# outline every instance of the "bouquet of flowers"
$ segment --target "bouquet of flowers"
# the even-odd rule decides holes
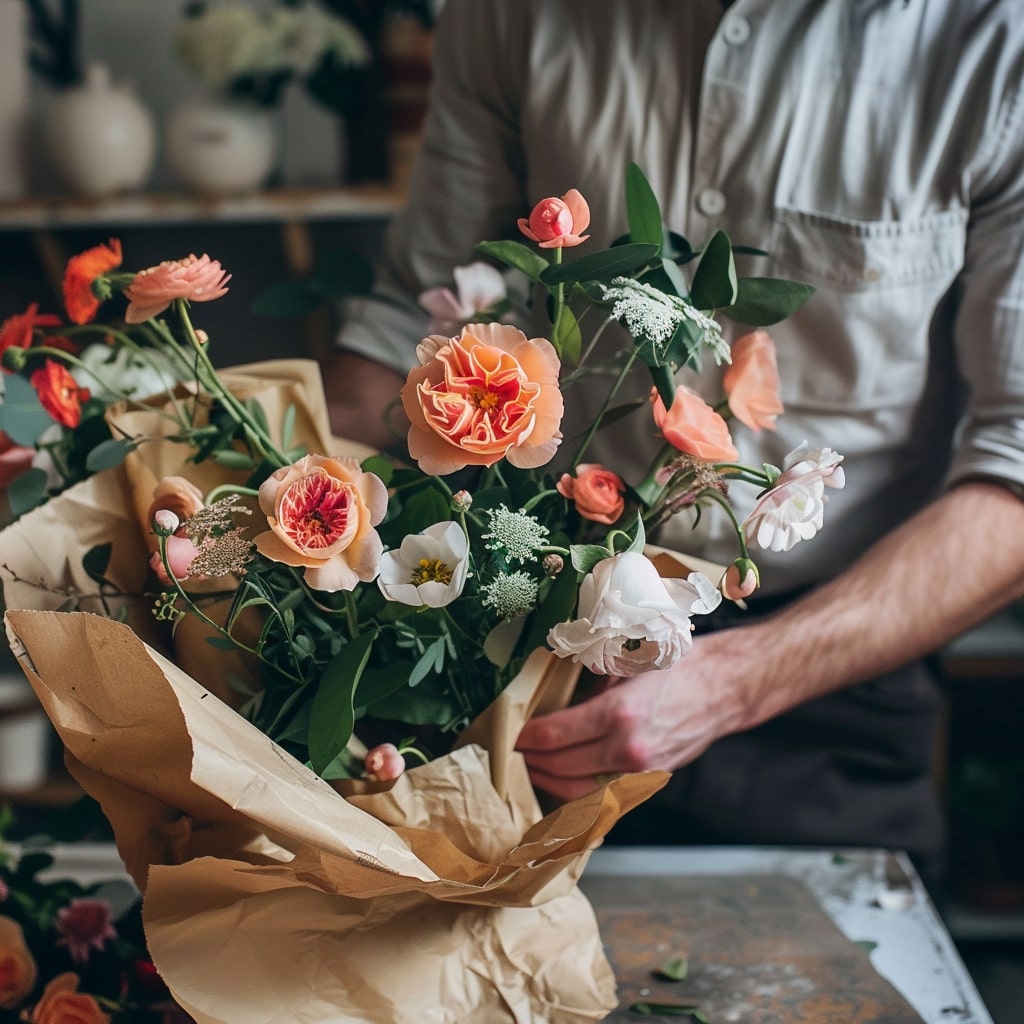
[[[513,324],[487,270],[460,267],[461,295],[438,290],[422,298],[448,329],[423,340],[400,398],[409,422],[406,459],[368,452],[330,437],[318,384],[292,362],[217,373],[188,305],[223,294],[227,276],[216,261],[193,257],[128,275],[113,266],[70,288],[100,298],[124,292],[126,325],[140,325],[173,365],[189,365],[191,378],[167,394],[107,407],[106,420],[123,463],[66,492],[0,535],[8,608],[94,609],[128,618],[138,637],[113,621],[48,612],[8,612],[15,650],[66,743],[70,767],[111,818],[126,865],[146,891],[147,934],[156,961],[179,1001],[200,1021],[240,1020],[305,991],[314,993],[288,1019],[313,1021],[342,1008],[367,1020],[386,998],[392,1021],[421,1013],[425,994],[411,983],[406,1003],[379,966],[385,948],[461,964],[463,982],[435,994],[454,1020],[520,1020],[517,1001],[553,1021],[599,1019],[615,1004],[592,920],[574,885],[588,853],[619,817],[665,782],[665,773],[627,774],[542,817],[513,744],[520,725],[534,710],[566,703],[581,669],[616,678],[671,666],[689,650],[693,618],[756,591],[760,576],[750,548],[786,549],[820,530],[826,488],[842,485],[841,457],[829,449],[797,449],[781,467],[740,465],[726,415],[755,430],[770,428],[780,410],[773,344],[762,328],[728,346],[716,313],[760,328],[785,316],[810,294],[799,283],[737,277],[731,241],[719,232],[699,251],[663,227],[658,204],[638,167],[626,175],[630,234],[606,251],[562,262],[563,250],[584,244],[590,213],[579,191],[543,201],[519,225],[528,241],[481,242],[479,254],[527,276],[551,311],[551,338],[530,338]],[[281,939],[281,894],[288,896],[288,936],[331,935],[346,953],[306,957],[282,977],[279,942],[254,937],[242,955],[262,967],[244,995],[223,982],[223,932],[239,911]],[[729,566],[711,567],[650,547],[646,536],[673,515],[697,515],[718,510],[734,525],[738,554]],[[594,435],[627,415],[647,415],[665,443],[655,459],[634,476],[586,461]],[[601,410],[558,471],[564,411],[573,389],[608,382]],[[705,358],[730,362],[724,402],[715,408],[674,380],[677,369]],[[625,326],[631,341],[597,366],[581,325],[593,314]],[[38,322],[22,344],[5,349],[4,367],[22,374],[55,351]],[[646,373],[650,400],[617,405],[624,380]],[[71,521],[80,565],[53,550],[53,534]],[[744,516],[732,504],[732,480],[758,491]],[[566,949],[554,980],[539,965]],[[446,938],[454,929],[465,938],[456,952]]]

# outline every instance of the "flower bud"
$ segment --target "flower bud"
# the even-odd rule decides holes
[[[19,372],[24,368],[28,360],[28,355],[26,350],[16,345],[13,345],[5,349],[0,360],[4,369],[11,372]]]
[[[740,557],[735,560],[727,569],[721,580],[719,588],[724,597],[730,600],[737,601],[747,598],[754,594],[760,585],[759,572],[756,565],[750,558]]]
[[[154,512],[152,525],[155,533],[159,535],[169,536],[175,532],[179,526],[181,521],[177,514],[168,509],[161,509]]]
[[[461,512],[465,512],[469,511],[473,503],[473,499],[472,494],[468,491],[463,489],[458,491],[452,496],[451,505],[454,511]]]
[[[556,553],[549,553],[543,558],[542,565],[544,574],[549,577],[556,577],[561,573],[564,567],[564,560],[562,556]]]
[[[394,744],[384,743],[373,747],[366,755],[364,763],[367,777],[373,781],[389,781],[399,778],[405,770],[405,763],[403,757]]]

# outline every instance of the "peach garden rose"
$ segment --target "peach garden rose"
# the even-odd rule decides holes
[[[27,946],[21,925],[7,916],[0,916],[0,1009],[8,1009],[17,1006],[31,991],[37,979],[37,966]]]
[[[361,469],[357,459],[346,457],[332,458],[310,454],[290,466],[276,470],[259,488],[259,503],[271,529],[258,535],[253,542],[259,552],[274,561],[305,568],[304,578],[312,589],[330,592],[353,590],[359,582],[370,582],[377,574],[383,550],[382,542],[374,527],[383,520],[387,507],[387,490],[380,478]]]
[[[408,450],[424,473],[445,476],[470,465],[489,466],[504,458],[519,469],[538,468],[551,460],[561,440],[560,425],[564,405],[558,382],[560,363],[554,347],[544,338],[528,339],[522,331],[508,324],[468,324],[458,338],[428,337],[416,348],[421,365],[411,370],[400,395],[409,421]]]
[[[574,502],[575,507],[580,516],[591,521],[609,525],[614,524],[622,514],[625,506],[625,484],[617,474],[597,464],[581,464],[577,467],[575,477],[567,473],[562,475],[556,485],[556,489],[564,497]]]

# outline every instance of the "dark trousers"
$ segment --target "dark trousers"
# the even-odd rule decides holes
[[[692,845],[731,844],[872,847],[906,850],[930,889],[940,888],[945,869],[946,824],[933,770],[944,697],[940,679],[929,663],[917,662],[891,674],[808,702],[749,731],[722,738],[692,764],[676,771],[666,787],[622,819],[608,837],[608,843]],[[734,623],[737,616],[763,614],[779,606],[772,601],[745,613],[730,608],[712,624],[698,619],[697,630]]]

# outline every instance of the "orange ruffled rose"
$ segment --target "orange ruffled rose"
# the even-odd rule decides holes
[[[7,916],[0,916],[0,1009],[10,1009],[20,1004],[31,991],[35,984],[37,976],[37,966],[27,946],[21,925]]]
[[[775,428],[777,416],[785,410],[778,395],[780,386],[775,344],[766,330],[755,330],[740,337],[731,347],[731,363],[724,372],[723,385],[732,414],[754,432]]]
[[[108,245],[99,245],[89,249],[68,260],[63,279],[63,293],[65,306],[69,319],[74,323],[81,325],[92,321],[98,311],[101,300],[93,291],[93,283],[103,275],[121,265],[122,259],[121,242],[117,239],[111,239]]]
[[[467,324],[460,337],[448,339],[436,334],[422,341],[416,352],[422,365],[411,371],[400,395],[411,425],[408,434],[408,450],[425,474],[444,476],[470,465],[489,466],[504,458],[517,468],[536,468],[549,462],[559,446],[563,401],[558,384],[559,360],[554,347],[544,338],[529,339],[520,330],[507,324]]]
[[[518,218],[518,227],[527,237],[536,242],[542,248],[560,248],[578,246],[590,236],[580,234],[589,226],[590,220],[589,204],[578,190],[572,189],[561,198],[551,197],[541,200],[532,210],[529,218]]]
[[[562,475],[555,487],[563,497],[574,502],[577,512],[585,519],[611,526],[620,518],[625,506],[625,486],[619,475],[596,464],[580,464],[577,468],[575,477],[567,473]]]
[[[55,977],[46,986],[41,998],[27,1018],[29,1024],[110,1024],[112,1018],[101,1009],[95,998],[89,994],[78,992],[79,976],[72,972],[66,972]]]
[[[259,488],[259,503],[271,529],[257,536],[254,542],[259,552],[274,561],[305,568],[304,578],[311,588],[321,591],[352,591],[359,581],[368,582],[377,575],[384,547],[374,527],[381,522],[386,512],[388,496],[384,483],[374,474],[364,472],[355,458],[307,455],[291,466],[278,469]]]
[[[187,258],[174,261],[165,261],[156,266],[139,272],[123,293],[130,301],[125,313],[126,323],[141,323],[162,313],[175,299],[184,299],[193,302],[209,301],[227,294],[227,283],[231,276],[225,272],[218,261],[212,260],[205,254],[200,257],[190,254]]]
[[[652,388],[651,399],[655,423],[666,440],[679,451],[690,454],[703,461],[712,462],[734,462],[738,460],[738,452],[732,442],[728,427],[724,419],[696,393],[681,385],[676,391],[671,408],[666,411],[664,404],[656,388]]]
[[[36,391],[40,402],[49,415],[59,423],[69,428],[76,428],[81,422],[82,404],[90,398],[89,390],[78,386],[77,382],[65,366],[51,359],[47,359],[43,367],[33,372],[29,379],[32,386]]]

